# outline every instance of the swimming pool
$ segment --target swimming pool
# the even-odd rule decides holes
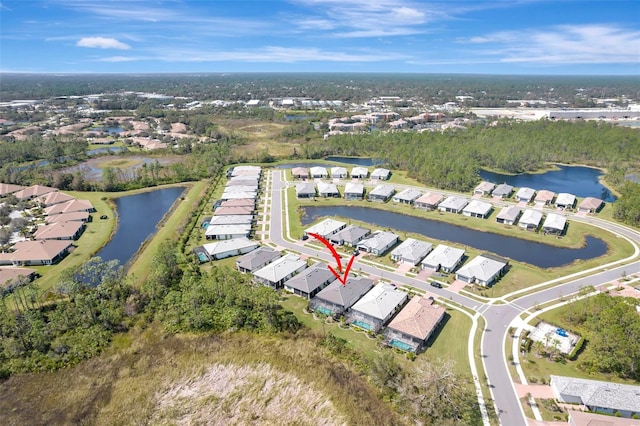
[[[197,255],[200,261],[201,262],[205,262],[209,261],[209,259],[205,253],[199,252],[198,251]]]
[[[412,346],[404,342],[394,339],[392,339],[389,343],[390,345],[399,349],[403,351],[409,352],[413,352],[415,350],[414,346]]]
[[[333,313],[330,309],[323,307],[317,307],[316,310],[317,311],[322,314],[329,316],[333,315]]]
[[[374,329],[373,328],[371,325],[359,320],[355,320],[350,324],[352,325],[359,328],[370,331]]]

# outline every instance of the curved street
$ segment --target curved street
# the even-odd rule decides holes
[[[485,318],[485,326],[481,341],[481,354],[491,393],[502,425],[526,425],[527,421],[517,395],[509,370],[505,347],[505,341],[509,329],[522,313],[534,307],[580,291],[585,286],[597,286],[619,278],[624,274],[640,273],[640,259],[622,266],[604,265],[589,275],[526,295],[508,302],[509,294],[485,303],[444,288],[434,288],[426,282],[361,263],[355,264],[353,268],[374,276],[382,276],[400,284],[426,290],[437,295],[445,300],[449,300],[478,313]],[[289,217],[283,218],[283,211],[286,216],[287,208],[283,203],[283,192],[287,185],[282,179],[282,170],[270,171],[271,190],[268,195],[271,199],[269,239],[278,246],[322,259],[329,263],[333,262],[332,254],[289,241],[284,236],[287,230],[282,227]],[[632,257],[637,258],[639,252],[637,244],[640,244],[640,233],[627,227],[591,217],[585,218],[573,216],[571,220],[579,220],[602,228],[627,238],[635,245],[636,249]]]

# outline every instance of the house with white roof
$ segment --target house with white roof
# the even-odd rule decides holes
[[[341,179],[349,177],[348,176],[347,169],[344,167],[333,167],[330,169],[331,177],[334,178]]]
[[[450,273],[454,271],[462,261],[466,250],[440,244],[432,251],[427,255],[421,263],[422,269],[430,269],[437,272],[440,271]]]
[[[208,223],[210,225],[252,225],[254,217],[253,215],[224,215],[222,216],[212,216]]]
[[[518,220],[522,211],[520,207],[516,206],[507,206],[503,207],[496,217],[496,222],[501,223],[507,225],[514,225]]]
[[[411,205],[417,199],[422,195],[420,191],[412,188],[408,188],[396,194],[392,198],[392,202],[407,204]]]
[[[360,183],[354,183],[350,182],[345,184],[344,197],[347,200],[362,200],[364,196],[364,185]]]
[[[388,180],[391,174],[390,170],[383,168],[375,168],[371,174],[371,179],[374,180]]]
[[[216,242],[205,244],[202,246],[208,255],[210,259],[214,260],[223,259],[229,257],[241,255],[248,253],[256,249],[260,245],[256,242],[245,237],[237,238],[222,240]]]
[[[443,306],[434,304],[433,300],[415,295],[404,307],[388,325],[385,331],[385,339],[390,346],[406,351],[410,351],[415,353],[421,350],[432,335],[445,316],[446,310]]]
[[[341,230],[333,234],[329,238],[330,242],[343,246],[356,247],[359,242],[363,239],[370,235],[371,232],[370,229],[365,228],[354,225],[349,225]]]
[[[397,243],[399,238],[396,234],[386,231],[377,231],[368,237],[360,241],[357,246],[358,249],[378,256],[381,256]]]
[[[320,291],[336,279],[335,275],[329,270],[326,264],[322,263],[316,263],[288,280],[284,284],[284,289],[289,292],[308,299],[312,298]]]
[[[13,247],[14,252],[8,253],[0,253],[0,265],[11,265],[15,266],[28,265],[50,265],[55,263],[62,259],[68,252],[69,248],[72,246],[72,242],[68,240],[42,240],[32,241],[18,241]]]
[[[455,214],[461,213],[464,208],[468,203],[467,199],[461,197],[453,196],[449,196],[443,201],[438,205],[438,210],[444,212],[457,213]]]
[[[542,228],[544,232],[553,234],[562,235],[565,231],[567,221],[565,216],[560,214],[554,213],[549,213],[543,223]]]
[[[285,281],[307,268],[307,263],[298,256],[293,254],[287,254],[258,270],[254,272],[254,282],[269,286],[275,289],[281,288]]]
[[[344,285],[338,280],[334,281],[318,293],[311,299],[310,304],[311,309],[326,315],[342,315],[350,308],[366,293],[373,287],[373,281],[365,277],[350,276]]]
[[[311,178],[327,178],[328,176],[327,168],[319,166],[315,166],[310,168],[310,172]]]
[[[508,261],[497,257],[486,254],[476,257],[459,269],[456,274],[456,279],[463,281],[470,284],[474,283],[483,286],[489,286],[493,283],[505,273],[508,266]]]
[[[395,193],[395,188],[391,185],[380,184],[376,186],[373,190],[370,191],[367,198],[371,201],[384,202],[388,201]]]
[[[555,204],[557,208],[564,209],[571,209],[575,208],[576,203],[576,199],[575,195],[568,193],[559,193],[556,199]]]
[[[348,321],[351,325],[377,333],[405,303],[408,297],[407,293],[398,289],[393,284],[379,283],[370,290],[357,302],[351,308],[348,317]]]
[[[205,235],[206,239],[221,240],[232,239],[236,238],[249,237],[251,233],[252,224],[229,224],[227,225],[209,225],[205,231]]]
[[[526,209],[522,215],[519,221],[519,226],[524,229],[532,231],[537,231],[539,227],[541,221],[542,221],[543,214],[540,210]]]
[[[295,186],[296,198],[300,199],[301,198],[312,198],[316,196],[316,189],[314,183],[310,182],[305,183],[300,183]]]
[[[251,273],[262,268],[273,261],[281,257],[281,253],[269,247],[261,246],[255,250],[248,253],[249,254],[244,255],[236,260],[236,268],[243,273]]]
[[[224,201],[238,199],[255,199],[258,197],[258,193],[256,191],[252,191],[232,192],[224,191],[222,195],[220,196],[220,200]]]
[[[515,199],[519,202],[523,202],[528,203],[532,201],[535,195],[535,190],[531,188],[526,187],[522,187],[516,192]]]
[[[486,218],[490,214],[493,209],[493,205],[491,203],[474,199],[462,210],[462,214],[465,216],[479,218]]]
[[[351,173],[351,177],[355,179],[365,179],[368,177],[369,173],[368,169],[364,167],[356,166],[357,167],[353,167]]]
[[[333,234],[345,228],[346,227],[346,223],[331,218],[327,218],[316,224],[304,230],[304,235],[309,235],[310,233],[314,233],[319,235],[325,238],[329,238]]]
[[[324,198],[335,197],[340,197],[339,191],[334,183],[318,182],[317,187],[319,196]]]
[[[558,401],[563,403],[576,404],[592,412],[609,414],[629,418],[634,414],[640,413],[640,386],[634,385],[575,378],[563,376],[550,375],[550,385]]]
[[[433,245],[430,243],[412,238],[408,238],[395,248],[391,253],[391,259],[396,262],[413,264],[415,266],[427,256],[433,250]]]

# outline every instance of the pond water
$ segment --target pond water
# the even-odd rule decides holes
[[[121,265],[125,265],[137,251],[143,242],[155,234],[157,224],[185,189],[181,187],[170,187],[126,196],[114,199],[118,216],[118,226],[115,233],[110,241],[97,255],[104,260],[118,260]]]
[[[576,260],[586,260],[604,255],[607,251],[607,244],[600,239],[587,235],[585,246],[579,249],[563,248],[541,243],[476,230],[429,219],[410,216],[372,208],[347,206],[333,207],[326,207],[301,207],[304,213],[301,221],[303,226],[309,225],[321,217],[342,217],[360,221],[382,228],[389,228],[419,234],[431,239],[453,242],[496,254],[513,260],[530,264],[542,268],[550,268],[563,266],[571,263]],[[513,229],[513,233],[527,232]],[[470,221],[483,219],[468,218]],[[571,224],[567,231],[571,232]],[[547,238],[556,238],[551,235]]]
[[[89,132],[97,132],[116,133],[120,133],[124,131],[125,130],[121,127],[97,127],[89,129]]]
[[[292,163],[282,164],[275,167],[277,169],[291,169],[297,167],[307,168],[316,167],[324,167],[328,169],[330,169],[331,166],[327,164],[299,162],[300,163]]]
[[[577,166],[558,166],[560,169],[538,174],[507,175],[481,170],[480,177],[484,180],[499,184],[506,183],[518,188],[523,187],[529,187],[537,190],[546,189],[557,193],[564,192],[573,194],[579,197],[594,197],[602,199],[606,202],[612,202],[617,199],[610,191],[599,182],[602,173],[599,169]]]
[[[314,119],[317,117],[313,115],[302,115],[292,114],[290,115],[285,115],[285,117],[284,117],[286,121],[297,121]]]
[[[127,148],[123,146],[116,146],[112,147],[105,147],[97,148],[90,150],[86,152],[88,156],[98,155],[103,154],[116,153],[127,150]]]
[[[357,166],[361,166],[365,167],[381,165],[384,164],[384,160],[376,159],[361,157],[355,157],[333,156],[329,156],[324,159],[330,161],[342,163],[351,164]]]

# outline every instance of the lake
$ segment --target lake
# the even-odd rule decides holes
[[[334,156],[329,156],[324,159],[330,161],[342,163],[351,164],[357,166],[369,167],[370,166],[376,166],[384,164],[384,160],[376,159],[361,157],[356,157]]]
[[[607,246],[605,242],[598,238],[587,236],[585,246],[578,249],[564,248],[476,230],[435,220],[410,216],[392,212],[365,207],[344,206],[336,207],[313,207],[302,207],[304,214],[301,220],[303,226],[309,225],[321,217],[342,217],[364,222],[384,229],[389,228],[419,234],[431,239],[453,242],[496,254],[516,261],[530,264],[542,268],[551,268],[567,265],[576,260],[587,260],[604,255],[607,251]],[[525,232],[513,228],[513,232]],[[477,219],[469,218],[470,221],[484,219]],[[572,227],[569,222],[569,233]],[[551,235],[547,238],[556,238]]]
[[[105,132],[110,134],[113,133],[121,133],[125,130],[121,127],[97,127],[87,130],[90,132]]]
[[[594,197],[599,198],[607,202],[612,202],[617,199],[610,191],[598,181],[602,174],[601,170],[593,168],[578,166],[558,166],[559,169],[537,174],[506,175],[482,170],[480,172],[480,177],[484,180],[499,184],[506,183],[518,188],[527,187],[537,190],[546,189],[557,193],[564,192],[573,194],[579,197]]]
[[[277,169],[290,169],[298,167],[306,168],[317,167],[323,167],[327,168],[328,171],[332,166],[328,165],[329,164],[313,163],[300,162],[298,163],[292,163],[282,164],[275,167]]]
[[[185,187],[171,187],[120,197],[114,199],[118,216],[118,226],[114,235],[107,245],[101,249],[97,255],[104,260],[118,260],[121,265],[125,265],[137,251],[143,242],[155,234],[157,224],[173,204],[184,191]]]

